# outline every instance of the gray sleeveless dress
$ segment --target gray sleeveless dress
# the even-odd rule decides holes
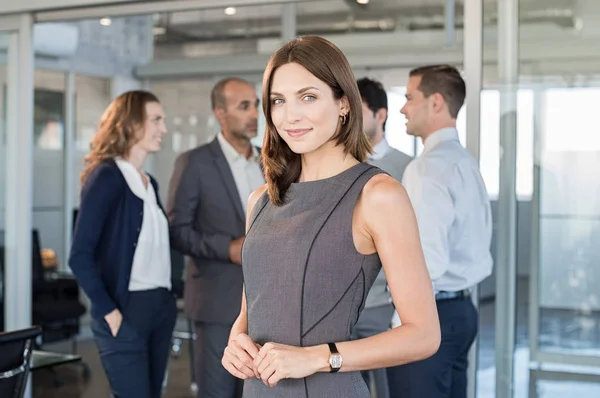
[[[351,329],[356,322],[363,307],[368,292],[381,268],[381,263],[377,253],[366,256],[357,252],[353,243],[352,230],[353,210],[363,187],[370,178],[383,171],[365,163],[360,163],[331,178],[292,184],[287,194],[285,205],[278,207],[272,204],[266,193],[257,201],[250,218],[250,225],[242,251],[242,260],[248,312],[248,334],[258,344],[273,342],[296,346],[309,346],[350,340]],[[273,388],[264,385],[260,379],[249,379],[244,382],[243,398],[265,398],[274,397],[297,398],[368,398],[370,394],[359,372],[339,372],[335,373],[318,373],[303,379],[285,379]]]

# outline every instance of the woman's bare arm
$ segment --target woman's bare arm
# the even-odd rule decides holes
[[[371,240],[381,259],[394,304],[402,322],[402,326],[371,337],[355,341],[338,343],[337,347],[343,358],[343,365],[340,371],[351,371],[384,368],[425,359],[434,354],[439,347],[441,336],[439,322],[431,280],[428,273],[420,241],[416,218],[407,193],[401,184],[387,175],[379,175],[374,177],[366,184],[358,204],[359,219],[363,221],[363,234]],[[323,371],[329,371],[328,363],[323,365]]]

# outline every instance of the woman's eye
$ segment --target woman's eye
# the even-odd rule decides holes
[[[312,95],[308,95],[303,98],[303,99],[307,101],[311,102],[317,99],[316,98],[316,97]]]
[[[283,100],[279,98],[275,98],[273,99],[272,100],[272,104],[277,105],[275,104],[279,104],[283,102]]]

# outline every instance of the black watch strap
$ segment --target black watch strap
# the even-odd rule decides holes
[[[335,344],[336,343],[328,343],[331,355],[339,355],[339,352]],[[331,358],[330,360],[330,373],[334,373],[338,371],[339,371],[340,368],[338,367],[333,367],[331,363]]]
[[[331,353],[334,354],[339,354],[339,351],[338,351],[336,346],[335,343],[328,343],[329,348]]]

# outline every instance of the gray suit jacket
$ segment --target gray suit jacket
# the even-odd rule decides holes
[[[167,205],[167,212],[170,228],[171,246],[187,256],[187,268],[184,295],[186,316],[196,321],[231,325],[240,312],[243,281],[242,267],[229,261],[229,246],[231,241],[245,235],[245,215],[232,172],[216,138],[210,143],[183,153],[177,158],[170,184]]]

